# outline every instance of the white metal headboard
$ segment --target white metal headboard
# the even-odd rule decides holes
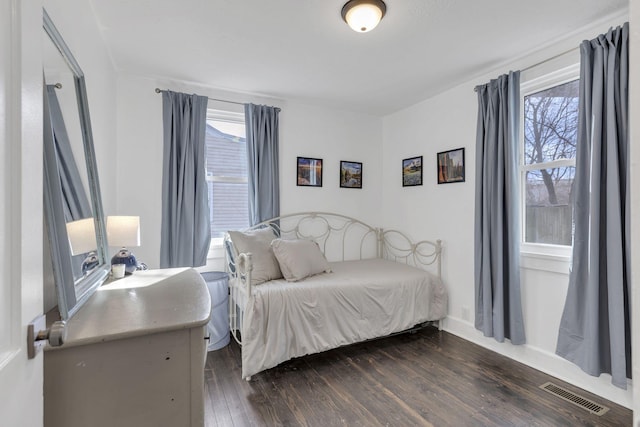
[[[384,258],[426,269],[433,265],[439,278],[441,276],[441,255],[442,245],[441,240],[432,241],[424,240],[415,243],[405,234],[396,230],[385,230],[373,227],[355,218],[339,214],[326,212],[303,212],[284,215],[264,221],[244,231],[248,231],[268,227],[272,228],[277,236],[286,239],[308,239],[316,241],[329,261],[343,261],[373,258]],[[230,249],[226,251],[228,267],[234,278],[239,266],[242,270],[247,268],[246,256],[242,257],[243,261],[240,266],[230,255],[237,257],[241,255],[233,247],[227,235],[225,245]]]
[[[304,212],[285,215],[261,223],[252,228],[260,228],[266,226],[271,226],[279,237],[286,239],[290,238],[307,239],[315,241],[327,258],[331,261],[344,261],[379,257],[380,253],[378,245],[379,230],[357,219],[338,214],[323,212]]]

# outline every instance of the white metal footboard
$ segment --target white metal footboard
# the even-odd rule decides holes
[[[231,335],[241,345],[241,333],[245,306],[251,291],[251,274],[253,269],[252,258],[252,254],[239,254],[236,258],[227,253],[227,265],[229,276],[229,322]],[[226,240],[224,244],[230,244]]]
[[[407,264],[427,270],[434,269],[434,273],[441,279],[441,257],[442,245],[440,240],[433,242],[424,240],[414,244],[404,233],[393,230],[384,230],[372,227],[356,219],[338,214],[322,212],[306,212],[281,216],[258,224],[245,231],[269,227],[273,229],[276,235],[285,238],[310,239],[316,241],[328,261],[341,261],[383,258]],[[225,240],[226,265],[230,277],[229,286],[229,321],[231,334],[238,343],[242,344],[241,337],[245,308],[251,293],[251,279],[253,267],[252,254],[238,254],[227,236]]]
[[[393,261],[400,262],[423,269],[428,270],[430,266],[435,266],[435,273],[441,279],[441,263],[442,241],[438,239],[435,242],[426,240],[413,243],[410,238],[400,231],[394,230],[381,231],[382,247],[382,257]]]

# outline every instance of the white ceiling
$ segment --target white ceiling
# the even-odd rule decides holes
[[[378,115],[391,113],[472,78],[506,61],[518,57],[603,17],[626,10],[629,0],[387,0],[387,14],[376,29],[364,34],[353,32],[342,20],[340,14],[343,0],[91,0],[97,20],[117,70],[125,72],[201,84],[216,88],[300,101]]]

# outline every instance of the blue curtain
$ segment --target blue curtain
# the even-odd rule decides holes
[[[54,85],[46,85],[48,103],[53,134],[58,168],[61,184],[63,201],[64,217],[67,222],[92,217],[92,211],[80,176],[78,167],[73,154],[68,134]],[[84,168],[85,164],[80,165]],[[77,142],[81,144],[82,140]]]
[[[520,225],[519,214],[518,162],[519,86],[519,72],[511,72],[476,88],[478,99],[478,111],[476,149],[475,235],[475,327],[487,335],[502,343],[507,337],[514,344],[522,344],[526,342],[521,303],[519,260]]]
[[[254,225],[268,219],[276,217],[280,215],[279,190],[279,151],[278,144],[279,108],[262,105],[245,104],[245,114],[248,168],[249,218],[250,225]]]
[[[581,45],[580,93],[573,208],[574,212],[574,237],[572,266],[567,297],[561,321],[556,353],[577,365],[591,375],[598,376],[602,373],[611,373],[613,385],[626,389],[627,378],[631,378],[631,338],[630,223],[628,93],[628,40],[629,28],[627,23],[591,41],[584,41]]]
[[[160,265],[163,269],[169,267],[200,266],[205,265],[211,237],[205,162],[205,140],[207,97],[163,91],[163,118],[164,140],[162,198],[162,216]]]

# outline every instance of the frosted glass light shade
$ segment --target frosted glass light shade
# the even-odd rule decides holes
[[[92,217],[66,223],[67,234],[71,250],[73,256],[86,253],[97,250],[97,246],[96,234],[94,220]]]
[[[106,222],[108,246],[131,247],[135,247],[140,246],[140,220],[139,216],[108,216]]]
[[[379,23],[386,11],[386,4],[381,0],[351,0],[343,6],[342,13],[342,17],[353,30],[357,32],[368,32],[375,28]]]

